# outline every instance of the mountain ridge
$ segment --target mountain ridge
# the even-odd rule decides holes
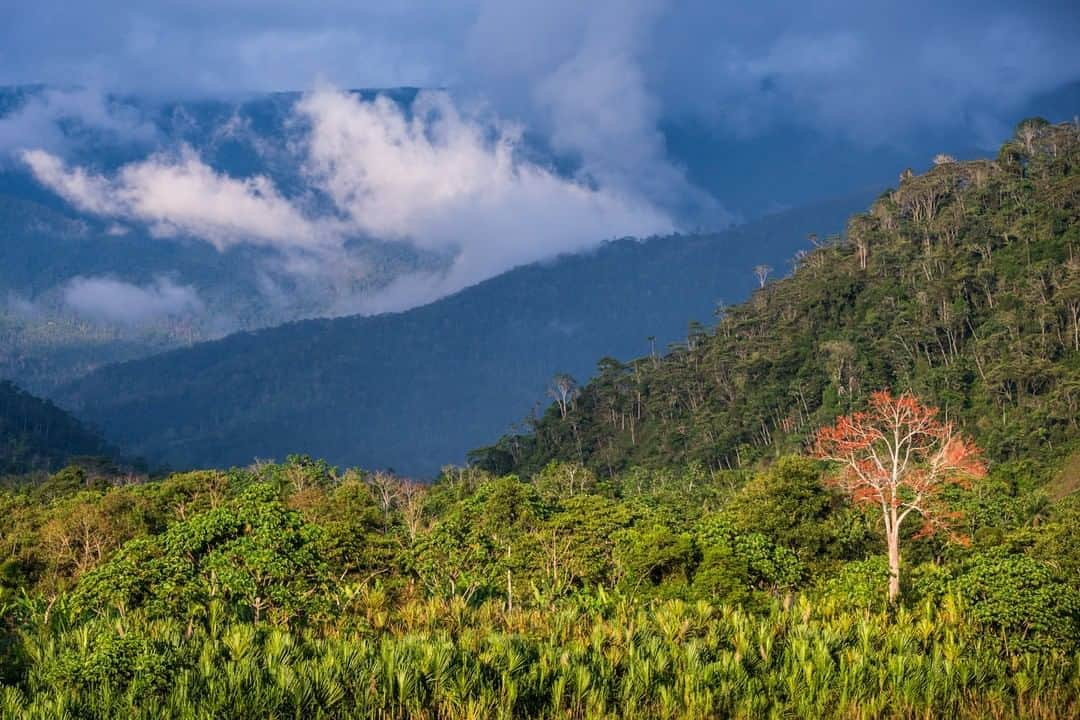
[[[244,464],[256,456],[282,456],[294,450],[325,456],[333,462],[395,468],[408,473],[433,474],[443,464],[463,461],[467,450],[518,422],[543,395],[545,383],[558,371],[587,377],[597,356],[637,354],[654,334],[661,346],[680,337],[688,316],[708,320],[718,300],[736,300],[757,283],[750,269],[763,262],[780,265],[806,243],[806,228],[837,232],[850,209],[865,204],[868,193],[813,208],[794,211],[717,235],[613,241],[586,254],[521,267],[431,304],[398,314],[295,322],[97,370],[56,394],[61,403],[100,425],[109,437],[146,458],[174,464]],[[305,429],[276,448],[267,438],[282,437],[282,427],[325,428],[322,434]],[[422,440],[418,449],[402,438],[404,429]],[[191,443],[200,451],[188,455],[176,449]],[[274,354],[274,346],[291,355],[287,362]],[[379,413],[379,421],[363,420],[364,412]],[[167,386],[154,381],[160,376],[173,378]],[[175,392],[174,384],[183,382],[187,389]]]

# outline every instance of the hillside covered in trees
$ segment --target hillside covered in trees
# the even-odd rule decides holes
[[[994,160],[961,162],[939,155],[932,170],[919,176],[908,171],[864,213],[850,218],[844,237],[823,238],[815,251],[799,255],[793,276],[765,285],[745,304],[723,308],[714,328],[699,327],[665,356],[643,357],[625,364],[604,358],[590,383],[569,389],[568,403],[552,405],[526,434],[508,436],[473,455],[482,466],[500,472],[533,473],[553,459],[578,461],[606,476],[636,465],[654,467],[696,462],[709,469],[744,467],[758,459],[801,449],[810,431],[861,404],[877,389],[910,390],[932,401],[980,441],[996,460],[1054,453],[1080,437],[1080,130],[1075,124],[1054,125],[1032,119],[1024,122]]]
[[[8,381],[0,381],[0,476],[54,471],[63,466],[74,456],[97,456],[110,454],[111,450],[100,435],[86,428],[77,420],[50,402],[33,396]]]
[[[0,492],[0,716],[16,718],[302,717],[319,718],[1027,718],[1048,720],[1080,715],[1080,531],[1078,223],[1080,128],[1027,121],[995,161],[959,164],[943,157],[927,175],[909,176],[850,224],[847,233],[802,256],[793,277],[764,285],[747,304],[726,309],[714,330],[694,329],[685,344],[622,366],[602,360],[600,376],[579,390],[567,377],[555,379],[554,403],[533,429],[477,452],[472,467],[445,469],[431,485],[294,455],[283,462],[90,484],[72,481],[75,468]]]

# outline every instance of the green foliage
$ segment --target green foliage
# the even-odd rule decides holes
[[[815,463],[790,457],[748,479],[691,468],[630,472],[608,484],[560,495],[514,477],[451,469],[432,487],[415,486],[385,475],[339,471],[302,457],[286,463],[233,471],[177,474],[156,482],[53,496],[28,489],[0,495],[1,509],[16,530],[0,529],[6,544],[36,543],[35,564],[4,565],[8,591],[0,634],[0,706],[4,717],[491,717],[696,717],[780,715],[826,717],[1007,716],[1045,718],[1075,715],[1077,698],[1076,587],[1035,553],[1050,552],[1073,522],[1074,500],[1015,504],[1022,517],[990,512],[982,522],[1002,533],[1001,553],[968,553],[915,567],[901,607],[886,615],[881,557],[844,563],[835,518],[852,516],[821,487]],[[64,528],[97,528],[113,540],[80,569],[71,563]]]
[[[745,532],[759,532],[785,547],[797,552],[803,563],[827,563],[860,557],[876,542],[861,514],[823,486],[820,479],[821,470],[815,461],[797,456],[785,456],[758,474],[729,499],[725,506],[725,516],[739,529]]]
[[[1080,132],[1074,124],[1023,123],[995,161],[945,162],[922,175],[908,177],[849,222],[847,232],[798,257],[793,275],[763,287],[745,304],[724,308],[711,332],[695,332],[662,358],[643,357],[626,364],[605,364],[565,414],[551,406],[526,433],[505,437],[493,447],[508,451],[516,461],[503,469],[529,476],[556,459],[582,463],[601,476],[613,476],[632,466],[663,468],[697,461],[710,470],[750,467],[754,461],[800,450],[809,434],[864,403],[869,393],[879,389],[908,390],[940,408],[997,461],[1024,458],[1040,464],[1080,437]]]
[[[1034,545],[1029,552],[1043,561],[1052,565],[1062,577],[1073,578],[1073,585],[1080,590],[1080,542],[1076,533],[1080,527],[1080,493],[1073,493],[1050,506],[1046,522],[1040,524],[1032,534]]]
[[[679,533],[663,522],[646,520],[615,534],[614,558],[623,586],[627,587],[628,591],[635,594],[644,588],[663,585],[669,590],[677,590],[688,583],[690,579],[694,549],[693,537],[688,533]]]
[[[97,619],[72,629],[68,619],[33,617],[24,641],[35,661],[22,685],[3,688],[0,700],[4,717],[158,718],[162,717],[451,718],[702,718],[725,717],[905,718],[950,716],[963,720],[987,717],[1051,718],[1076,716],[1078,673],[1075,654],[1002,651],[998,644],[964,621],[962,609],[952,603],[901,614],[891,622],[882,616],[818,611],[804,603],[758,615],[705,603],[657,602],[646,605],[611,595],[539,615],[488,604],[460,609],[435,601],[376,636],[350,633],[322,634],[224,622],[212,613],[193,626],[134,615]]]
[[[836,574],[824,583],[822,595],[827,602],[846,610],[856,610],[882,612],[887,608],[887,597],[883,589],[888,584],[889,572],[887,558],[875,555],[864,560],[854,561],[843,565]]]
[[[612,586],[620,579],[615,563],[616,543],[620,533],[633,526],[641,515],[640,508],[595,495],[579,495],[562,500],[559,511],[551,515],[542,526],[535,546],[543,563],[544,573],[536,583],[556,594],[583,587]]]
[[[322,528],[305,523],[299,514],[284,507],[271,486],[258,484],[247,487],[235,500],[170,526],[162,535],[130,542],[114,557],[84,577],[72,597],[75,609],[100,612],[109,607],[124,613],[144,606],[151,617],[184,617],[218,597],[249,613],[257,623],[263,616],[281,624],[319,612],[325,603],[324,589],[328,570],[320,555]]]
[[[1044,646],[1061,647],[1075,649],[1080,641],[1080,591],[1070,586],[1047,564],[1023,555],[1000,551],[975,556],[954,580],[954,588],[970,603],[972,618],[999,636],[1003,644],[1022,648]]]
[[[703,557],[694,577],[694,586],[705,596],[736,603],[749,601],[755,591],[776,594],[794,589],[805,576],[807,570],[794,551],[777,543],[776,539],[757,532],[738,532],[719,516],[713,515],[700,520],[697,536]]]
[[[113,452],[100,435],[87,429],[74,418],[48,401],[32,396],[8,381],[0,380],[0,477],[58,469],[74,456],[107,455]]]

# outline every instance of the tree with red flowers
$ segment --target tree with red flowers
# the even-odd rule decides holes
[[[822,428],[817,433],[814,456],[840,464],[840,471],[830,481],[849,495],[856,504],[880,508],[883,516],[890,570],[888,594],[890,604],[895,603],[900,591],[900,528],[909,515],[916,512],[924,522],[921,536],[948,529],[953,515],[941,503],[941,492],[949,485],[969,486],[970,482],[986,474],[978,448],[955,431],[951,423],[939,421],[937,408],[922,405],[914,395],[906,392],[895,398],[887,391],[878,391],[871,396],[868,410],[839,418],[834,426]]]

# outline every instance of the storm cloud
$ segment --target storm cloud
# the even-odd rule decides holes
[[[609,130],[612,124],[583,124],[584,117],[621,116],[617,136],[642,123],[646,134],[657,107],[695,113],[744,133],[792,113],[805,121],[878,141],[910,127],[960,113],[997,115],[1030,96],[1080,78],[1080,12],[1072,2],[983,2],[827,3],[606,0],[584,3],[561,0],[465,0],[444,3],[325,0],[299,4],[282,0],[161,1],[105,0],[86,5],[46,1],[9,4],[0,33],[0,83],[47,82],[150,92],[230,92],[309,88],[319,78],[340,87],[421,86],[480,92],[517,114],[551,125],[562,141],[581,146],[576,133]]]

